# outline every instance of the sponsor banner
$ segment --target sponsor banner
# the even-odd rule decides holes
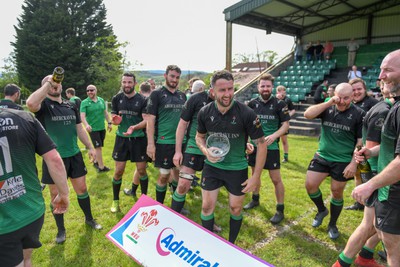
[[[205,267],[242,267],[273,266],[205,229],[194,222],[184,217],[145,195],[142,195],[129,212],[124,217],[106,236],[109,239],[118,247],[140,264],[144,266],[155,267],[161,266],[166,267],[182,267],[186,266]]]

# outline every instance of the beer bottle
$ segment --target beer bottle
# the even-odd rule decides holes
[[[364,159],[363,161],[359,163],[357,167],[360,173],[361,179],[363,183],[364,183],[370,180],[371,179],[373,174],[372,173],[371,167],[369,163],[365,157],[365,155],[364,154]],[[357,149],[358,151],[361,150],[361,146],[357,146]]]
[[[54,69],[52,77],[53,81],[57,83],[61,83],[63,81],[64,77],[64,70],[63,68],[58,66]]]

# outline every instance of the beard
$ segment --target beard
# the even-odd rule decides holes
[[[390,94],[392,94],[394,96],[399,96],[400,94],[400,83],[398,82],[391,82],[389,86]]]
[[[232,104],[233,98],[230,98],[229,102],[227,103],[229,104],[225,104],[223,100],[222,99],[218,99],[216,100],[218,103],[219,104],[223,107],[228,107]]]
[[[176,81],[174,84],[172,84],[167,80],[166,79],[166,84],[168,88],[175,89],[176,89],[176,88],[178,84]]]
[[[130,94],[134,91],[134,87],[125,87],[124,86],[123,91],[125,94]]]
[[[271,97],[271,93],[263,93],[259,95],[261,96],[263,100],[267,100]]]

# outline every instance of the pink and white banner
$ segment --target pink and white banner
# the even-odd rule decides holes
[[[154,267],[182,267],[186,266],[205,267],[242,267],[273,266],[223,239],[200,226],[194,222],[164,206],[147,196],[143,194],[129,212],[124,217],[106,236],[109,239],[117,246],[136,261],[143,266]]]

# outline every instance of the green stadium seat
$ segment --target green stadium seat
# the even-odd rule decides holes
[[[307,92],[307,88],[303,87],[302,87],[298,89],[298,94],[300,95],[301,94],[305,95],[309,92]]]
[[[293,95],[290,95],[290,98],[292,102],[297,102],[295,103],[299,102],[299,95],[295,94],[291,94]]]

